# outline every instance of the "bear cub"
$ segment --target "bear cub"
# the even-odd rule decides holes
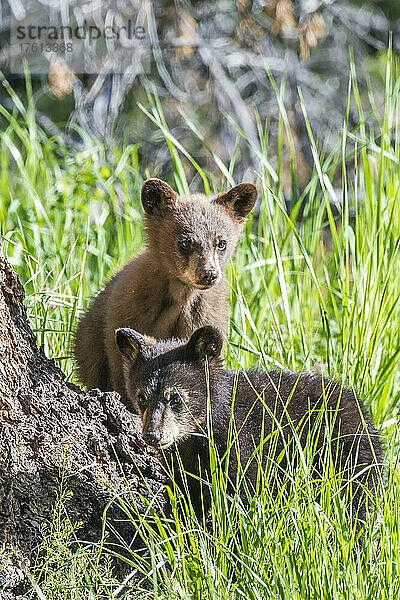
[[[151,336],[161,339],[189,337],[198,327],[212,323],[225,333],[227,325],[227,296],[224,270],[233,253],[240,233],[257,197],[256,186],[247,183],[240,184],[212,199],[199,193],[179,197],[168,184],[158,179],[150,179],[142,186],[141,201],[144,209],[147,244],[105,287],[79,322],[74,338],[74,353],[80,381],[89,389],[96,387],[104,391],[114,390],[120,393],[123,402],[127,403],[120,356],[115,340],[115,329],[123,327],[131,327]]]
[[[382,463],[382,451],[377,432],[357,397],[341,384],[316,375],[283,371],[236,371],[223,369],[221,355],[223,337],[218,329],[208,326],[196,330],[188,341],[177,340],[157,341],[130,329],[117,329],[116,342],[121,353],[127,393],[131,403],[141,417],[143,436],[146,443],[162,450],[168,463],[177,449],[185,471],[196,476],[187,478],[192,503],[198,515],[209,506],[210,499],[202,500],[198,478],[201,472],[203,477],[209,467],[209,444],[207,426],[210,410],[214,444],[220,457],[224,456],[228,448],[232,414],[236,440],[230,452],[228,472],[230,481],[234,482],[238,471],[237,450],[240,451],[241,468],[246,471],[246,483],[252,494],[257,493],[260,482],[259,471],[260,456],[263,470],[270,460],[279,462],[278,471],[284,472],[287,462],[284,449],[289,448],[289,457],[296,450],[295,436],[304,449],[311,442],[316,450],[313,456],[313,473],[321,473],[326,460],[326,448],[330,451],[335,471],[340,473],[342,482],[352,480],[353,508],[363,519],[367,496],[376,494]]]

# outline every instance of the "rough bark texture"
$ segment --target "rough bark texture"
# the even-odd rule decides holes
[[[23,301],[24,293],[22,285],[6,259],[0,255],[0,547],[4,547],[9,556],[7,562],[0,564],[0,582],[1,598],[12,598],[23,590],[26,570],[41,541],[41,529],[44,523],[49,522],[60,485],[60,472],[64,470],[68,488],[74,493],[67,507],[71,522],[83,521],[80,538],[90,540],[99,540],[102,515],[105,507],[116,495],[131,493],[139,507],[144,506],[141,497],[150,497],[149,488],[158,493],[160,509],[164,501],[161,483],[163,479],[157,460],[144,446],[141,436],[138,418],[128,412],[115,393],[102,393],[97,390],[86,393],[66,381],[62,372],[37,347],[36,338],[29,326]],[[121,516],[117,503],[113,503],[108,511],[108,518],[129,542],[135,533],[132,525],[122,525],[114,520]]]

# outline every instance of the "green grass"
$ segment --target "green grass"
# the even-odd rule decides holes
[[[354,536],[337,495],[338,480],[326,479],[318,500],[308,477],[307,462],[292,473],[292,484],[273,497],[267,489],[245,511],[238,496],[226,504],[224,464],[212,480],[214,502],[210,526],[198,523],[189,507],[178,509],[185,499],[174,496],[172,519],[161,521],[155,517],[141,522],[149,550],[147,558],[131,555],[131,567],[148,579],[147,591],[131,590],[132,597],[173,598],[387,599],[400,597],[400,497],[398,464],[398,409],[400,398],[400,163],[399,95],[400,79],[394,77],[388,59],[384,113],[380,116],[370,95],[371,107],[362,107],[353,65],[350,78],[348,110],[343,117],[343,132],[336,151],[326,154],[322,140],[315,140],[300,91],[314,165],[308,183],[300,198],[291,198],[291,211],[287,211],[280,183],[281,156],[271,165],[267,125],[258,121],[260,142],[259,164],[255,175],[262,200],[258,219],[250,219],[229,269],[231,320],[228,366],[282,366],[298,370],[315,370],[345,381],[362,395],[386,443],[387,480],[375,515],[370,518],[362,554],[354,550]],[[2,246],[25,286],[28,312],[39,343],[73,381],[75,375],[70,349],[71,334],[77,317],[106,280],[143,245],[140,189],[144,179],[157,174],[151,166],[139,165],[137,146],[108,150],[96,141],[86,139],[83,151],[71,153],[58,138],[48,138],[35,122],[33,100],[24,108],[10,89],[17,108],[13,116],[0,107],[2,122],[0,165],[0,210]],[[107,556],[88,546],[72,547],[75,524],[65,525],[55,507],[55,525],[45,535],[40,562],[32,572],[36,597],[48,600],[110,598],[117,587]],[[214,173],[205,172],[170,133],[159,100],[150,96],[142,118],[150,118],[171,150],[171,183],[180,191],[188,190],[188,173],[198,172],[204,190],[220,190],[233,184],[233,174],[240,171],[240,149],[227,166],[203,142],[215,165]],[[282,90],[276,90],[280,111],[280,152],[284,130],[291,141]],[[349,110],[358,113],[358,125],[350,130]],[[295,190],[294,148],[290,147],[291,173]],[[68,512],[68,496],[63,491],[60,501]],[[298,211],[304,202],[304,215],[299,220]],[[238,141],[246,142],[238,128]],[[202,136],[192,124],[193,135]]]

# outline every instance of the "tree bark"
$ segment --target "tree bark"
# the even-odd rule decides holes
[[[95,390],[85,393],[73,384],[67,382],[61,370],[38,349],[36,338],[29,325],[24,304],[24,290],[17,276],[6,259],[0,255],[0,548],[4,548],[7,560],[0,563],[0,587],[3,591],[2,598],[12,598],[23,591],[26,571],[40,544],[43,524],[49,523],[60,486],[60,476],[62,472],[68,488],[73,494],[68,504],[68,515],[72,523],[83,522],[83,527],[79,532],[81,540],[96,541],[100,538],[103,512],[108,503],[106,529],[115,527],[128,543],[135,534],[133,523],[120,524],[121,512],[115,497],[129,494],[140,508],[144,509],[143,498],[154,499],[154,492],[159,500],[158,507],[161,511],[165,502],[162,483],[164,479],[156,457],[144,445],[140,432],[140,420],[123,406],[117,393],[105,393]]]

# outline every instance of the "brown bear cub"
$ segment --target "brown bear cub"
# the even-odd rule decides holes
[[[120,355],[115,340],[115,329],[122,327],[132,327],[158,339],[189,337],[199,326],[214,324],[223,332],[227,330],[227,312],[226,285],[224,270],[233,253],[240,233],[257,197],[256,187],[251,184],[240,184],[214,198],[196,194],[179,197],[166,182],[152,178],[144,183],[140,198],[144,209],[147,245],[108,283],[78,324],[74,341],[74,353],[80,381],[88,388],[118,391],[126,404],[125,388]]]
[[[299,442],[303,449],[313,445],[312,471],[318,480],[331,455],[333,467],[341,477],[341,483],[352,480],[352,506],[359,516],[365,517],[365,498],[376,493],[382,462],[382,451],[377,432],[357,397],[341,384],[315,375],[285,371],[233,371],[223,369],[221,357],[223,337],[217,328],[203,327],[195,332],[187,342],[179,340],[157,341],[129,329],[118,329],[115,333],[124,369],[127,394],[133,406],[141,416],[143,436],[147,444],[170,452],[164,452],[167,462],[173,460],[174,450],[178,451],[185,472],[195,475],[187,480],[192,503],[198,515],[209,504],[199,486],[200,470],[203,478],[209,467],[209,438],[208,423],[212,423],[213,442],[221,459],[226,455],[230,437],[235,440],[230,451],[228,474],[234,484],[239,468],[237,458],[240,454],[241,469],[246,470],[246,485],[252,494],[256,493],[260,484],[259,463],[264,467],[278,463],[278,472],[283,473],[288,465],[287,456],[292,457]]]

